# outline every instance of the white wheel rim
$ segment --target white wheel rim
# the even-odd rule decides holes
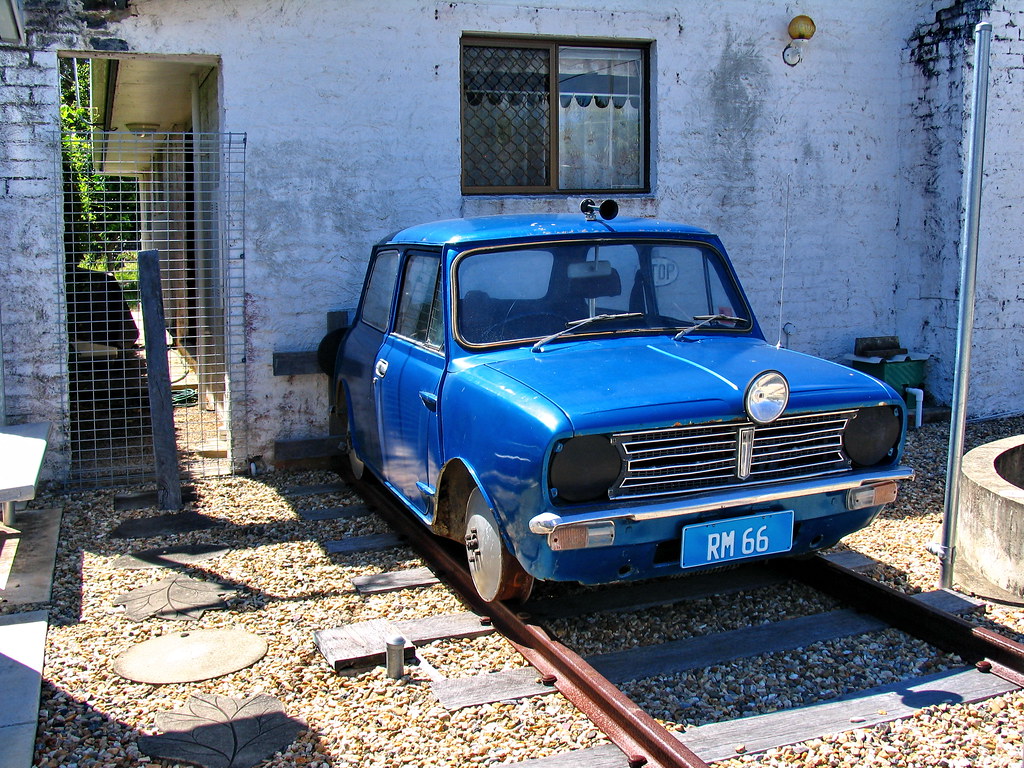
[[[503,556],[504,547],[492,512],[476,488],[471,494],[467,507],[468,520],[466,529],[467,537],[476,535],[476,552],[468,552],[470,571],[479,595],[487,601],[493,600],[502,581],[503,573]]]

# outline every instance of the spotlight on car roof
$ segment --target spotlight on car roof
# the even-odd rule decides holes
[[[587,198],[581,202],[580,207],[581,210],[589,221],[595,221],[599,215],[601,219],[608,221],[612,220],[617,216],[619,209],[617,202],[611,199],[605,200],[598,205],[593,199]]]

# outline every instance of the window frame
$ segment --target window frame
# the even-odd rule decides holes
[[[525,36],[492,36],[466,33],[460,40],[459,86],[460,122],[460,182],[463,195],[519,195],[562,194],[567,195],[587,193],[604,194],[643,194],[651,192],[651,143],[652,81],[650,68],[652,40]],[[583,189],[558,187],[559,151],[559,49],[564,47],[573,48],[614,48],[632,50],[640,52],[643,69],[642,97],[644,106],[641,122],[643,183],[637,187],[591,188]],[[549,177],[547,185],[515,186],[471,186],[466,184],[466,164],[464,150],[466,142],[466,99],[464,95],[465,51],[467,47],[524,48],[548,50],[549,59],[548,106],[550,116],[548,130],[549,155],[548,160]]]

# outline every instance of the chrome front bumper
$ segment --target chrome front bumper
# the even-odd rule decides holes
[[[914,472],[912,468],[901,466],[893,469],[871,472],[861,472],[853,476],[847,475],[811,479],[783,485],[775,485],[754,489],[748,487],[725,490],[709,495],[703,495],[664,507],[639,511],[626,509],[569,515],[560,515],[548,512],[537,515],[530,520],[529,528],[533,533],[546,535],[556,531],[560,526],[596,522],[630,522],[688,515],[734,507],[753,505],[812,495],[842,491],[889,481],[913,480]]]

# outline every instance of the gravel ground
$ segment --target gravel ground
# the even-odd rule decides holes
[[[365,597],[355,594],[350,578],[422,564],[408,548],[363,555],[327,556],[318,542],[386,530],[375,517],[308,523],[294,513],[299,508],[338,506],[355,501],[348,493],[290,498],[285,489],[337,480],[325,472],[296,472],[198,481],[195,510],[227,522],[227,528],[148,540],[113,540],[105,534],[124,519],[154,515],[155,509],[115,512],[112,491],[39,498],[37,506],[63,506],[64,514],[52,601],[36,755],[36,766],[135,766],[150,762],[135,746],[138,735],[154,733],[156,713],[180,708],[196,692],[238,697],[267,693],[281,699],[289,715],[305,720],[310,729],[265,766],[446,766],[507,764],[604,742],[603,736],[560,695],[445,712],[430,695],[428,669],[414,667],[400,683],[388,680],[380,668],[352,676],[335,676],[313,646],[312,631],[372,618],[410,618],[463,609],[444,586]],[[691,673],[629,683],[627,691],[673,729],[797,705],[956,665],[957,661],[893,630],[860,639],[816,644],[796,654],[773,654]],[[126,681],[111,670],[113,658],[140,642],[182,628],[181,623],[154,619],[132,623],[113,598],[163,577],[164,571],[115,569],[113,559],[132,550],[183,543],[212,543],[231,546],[227,555],[185,569],[191,576],[228,581],[239,588],[223,611],[211,611],[189,626],[205,629],[240,627],[264,637],[270,647],[267,656],[249,668],[206,682],[157,686]],[[1012,693],[979,704],[935,707],[905,720],[728,761],[725,766],[1021,766],[1024,693]],[[778,586],[674,607],[560,622],[558,635],[585,654],[693,634],[702,634],[831,609],[832,601],[798,587]],[[918,470],[918,481],[904,486],[900,499],[871,526],[843,543],[884,563],[877,576],[909,593],[936,588],[939,564],[924,548],[941,522],[946,429],[928,424],[910,435],[907,461]],[[449,678],[524,665],[500,637],[472,640],[438,642],[420,649],[430,666]],[[973,620],[1019,638],[1024,637],[1024,610],[992,605]],[[968,446],[1024,431],[1024,418],[971,425]],[[537,591],[541,598],[572,592],[574,587],[544,584]]]

